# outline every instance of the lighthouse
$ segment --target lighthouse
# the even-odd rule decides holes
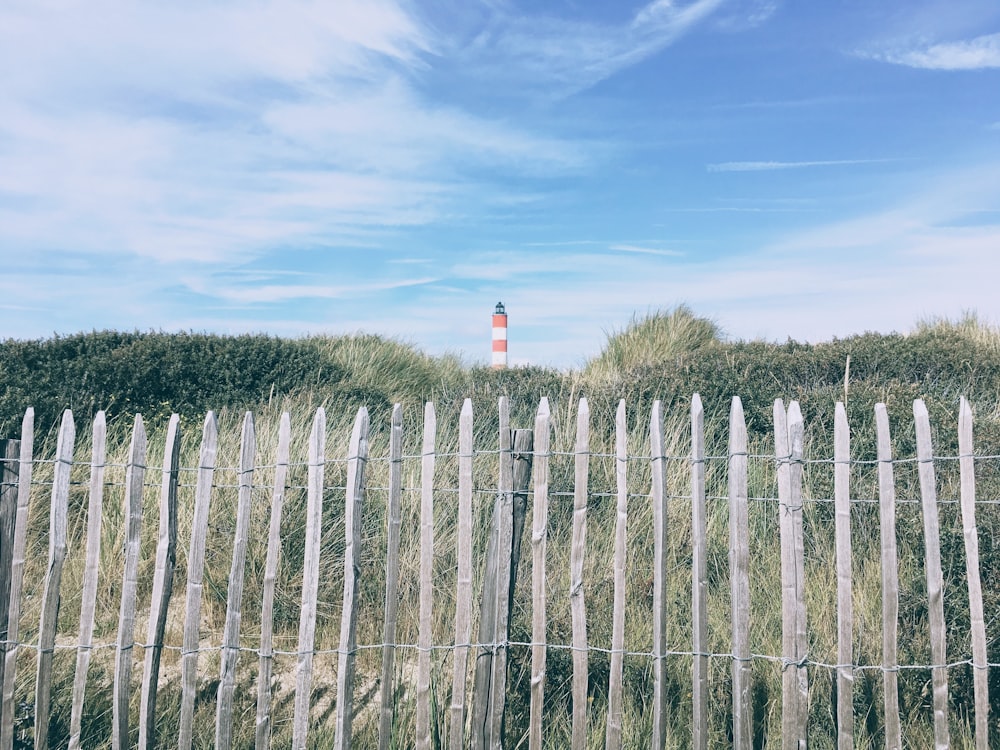
[[[492,367],[495,369],[502,369],[507,367],[507,316],[503,302],[498,302],[492,317]]]

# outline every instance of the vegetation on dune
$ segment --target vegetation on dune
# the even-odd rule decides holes
[[[726,341],[715,324],[681,307],[634,320],[579,372],[530,367],[501,370],[465,365],[454,356],[432,357],[396,340],[368,335],[284,339],[262,336],[104,332],[0,344],[0,423],[4,436],[15,437],[26,405],[35,406],[38,433],[50,437],[35,453],[45,458],[62,409],[74,409],[78,437],[60,631],[71,641],[77,625],[89,466],[88,419],[102,407],[111,418],[101,575],[99,641],[113,641],[122,563],[120,494],[132,414],[141,411],[151,436],[149,465],[160,462],[168,413],[183,414],[182,467],[197,466],[201,419],[210,407],[221,415],[217,486],[235,486],[240,419],[247,408],[257,416],[258,456],[244,604],[244,632],[252,634],[261,591],[278,413],[293,413],[293,455],[303,457],[314,408],[327,407],[329,456],[343,456],[357,407],[367,405],[372,416],[372,455],[385,457],[391,404],[405,405],[404,484],[418,488],[423,401],[434,400],[438,417],[437,488],[457,486],[457,422],[463,399],[473,399],[477,447],[474,554],[484,550],[496,473],[497,397],[511,397],[511,427],[531,427],[539,398],[549,397],[553,413],[549,563],[549,642],[570,643],[568,555],[572,519],[573,443],[578,398],[589,398],[593,425],[587,566],[588,639],[602,649],[610,646],[611,560],[614,518],[613,414],[618,398],[627,400],[630,454],[648,455],[648,417],[654,399],[664,404],[668,461],[670,595],[669,646],[681,652],[690,648],[690,571],[689,404],[698,391],[707,409],[708,455],[725,457],[730,399],[742,397],[750,435],[750,495],[774,498],[772,406],[775,398],[799,400],[806,420],[808,456],[831,458],[834,404],[844,400],[852,427],[853,498],[877,498],[874,431],[874,403],[889,405],[895,456],[914,456],[912,401],[922,397],[930,408],[936,455],[957,456],[956,415],[960,395],[976,407],[976,454],[1000,456],[1000,332],[974,317],[920,322],[910,334],[864,334],[817,344]],[[820,461],[805,467],[807,576],[811,659],[834,663],[832,468]],[[929,664],[922,530],[915,463],[898,465],[901,663]],[[626,650],[649,652],[651,532],[648,461],[629,464],[629,560]],[[751,503],[753,652],[780,654],[779,562],[775,503]],[[306,467],[293,461],[285,509],[275,622],[281,650],[294,652],[301,592]],[[878,503],[854,506],[858,662],[881,662]],[[380,644],[388,463],[370,462],[358,643]],[[328,465],[317,649],[336,648],[342,580],[344,463],[332,460]],[[968,658],[968,614],[961,523],[954,503],[942,504],[942,557],[945,564],[949,659]],[[221,632],[231,552],[235,491],[213,499],[205,577],[204,633]],[[453,495],[443,492],[435,525],[435,643],[449,643],[454,636],[455,538]],[[723,500],[709,502],[710,631],[713,651],[728,651],[728,508]],[[404,497],[400,643],[416,641],[419,492]],[[552,648],[546,677],[547,743],[559,747],[568,736],[571,651]],[[626,658],[626,746],[648,744],[650,678],[647,658]],[[758,740],[774,742],[780,729],[780,665],[754,661]],[[902,671],[900,696],[911,746],[929,744],[928,671]],[[51,464],[36,468],[27,585],[37,595],[46,561],[45,533]],[[856,676],[860,747],[880,745],[881,675],[869,670]],[[690,737],[690,659],[671,659],[668,690],[673,697],[671,746],[686,747]],[[828,669],[811,669],[811,746],[832,747],[832,688]],[[110,682],[110,655],[98,650],[92,667],[87,734],[98,747],[109,734],[108,696],[96,687]],[[512,647],[508,736],[520,738],[527,718],[529,649]],[[978,518],[984,582],[1000,577],[1000,512],[987,503]],[[712,660],[712,745],[726,744],[729,704],[728,660]],[[199,741],[211,742],[218,655],[209,650],[200,669]],[[182,476],[177,582],[171,608],[181,608],[195,479]],[[591,734],[602,737],[609,663],[606,652],[591,653]],[[149,605],[158,472],[148,482],[140,607]],[[176,736],[176,652],[166,651],[160,730],[165,741]],[[970,717],[972,671],[963,667],[949,671],[957,735]],[[67,721],[73,654],[63,651],[57,660],[58,701],[54,721]],[[359,692],[374,700],[379,651],[359,651]],[[252,717],[256,666],[241,659],[237,709]],[[957,465],[948,461],[937,467],[942,501],[957,498]],[[708,464],[708,495],[715,499],[726,495],[725,458]],[[434,664],[437,699],[446,705],[452,667],[446,653]],[[976,467],[981,498],[1000,494],[993,461]],[[512,641],[530,641],[530,608],[514,607]],[[412,736],[412,691],[399,697],[399,736]],[[363,707],[356,725],[361,746],[374,739],[373,712]],[[275,727],[286,727],[291,700],[279,689]],[[38,621],[35,602],[26,608],[22,635],[30,640]],[[327,688],[316,688],[316,718],[335,705]],[[516,600],[530,600],[530,568],[523,564]],[[1000,716],[1000,670],[993,670],[993,710]],[[986,611],[1000,608],[1000,591],[986,589]],[[237,744],[252,739],[252,718],[238,733]],[[286,682],[293,658],[277,665]],[[1000,661],[998,647],[990,645],[990,662]],[[991,622],[991,645],[1000,636]]]
[[[658,367],[668,363],[682,363],[721,343],[722,331],[712,320],[696,316],[687,305],[681,305],[669,311],[656,311],[644,317],[634,317],[628,326],[620,331],[609,334],[603,351],[588,362],[584,369],[584,374],[589,380],[614,382],[626,379],[635,371],[644,368]]]
[[[730,397],[740,395],[748,412],[749,428],[761,435],[769,432],[771,404],[775,398],[799,398],[807,419],[822,419],[838,399],[860,414],[880,399],[902,414],[916,396],[952,406],[962,394],[981,407],[993,408],[1000,383],[1000,332],[970,314],[957,321],[935,319],[919,322],[911,334],[862,334],[819,344],[725,341],[717,324],[681,306],[665,312],[654,312],[609,335],[603,350],[576,373],[529,366],[504,370],[464,365],[456,355],[430,356],[405,343],[370,334],[285,339],[262,335],[222,336],[195,334],[93,332],[37,340],[0,342],[0,432],[14,433],[27,406],[33,406],[39,426],[55,425],[66,407],[80,418],[89,418],[100,409],[129,423],[137,411],[152,423],[176,412],[193,421],[209,409],[255,410],[282,403],[299,407],[325,405],[352,411],[364,403],[375,416],[383,416],[392,404],[461,399],[469,395],[485,403],[505,394],[533,409],[540,396],[583,395],[599,401],[626,398],[630,407],[646,409],[654,398],[668,406],[686,402],[698,391],[710,412],[727,413]]]

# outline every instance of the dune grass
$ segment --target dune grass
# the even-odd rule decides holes
[[[549,395],[554,415],[548,543],[549,605],[546,745],[563,748],[569,735],[571,660],[569,580],[573,439],[578,398],[587,396],[593,416],[586,580],[589,642],[598,649],[610,649],[614,507],[613,414],[618,398],[626,398],[629,423],[629,515],[626,650],[640,655],[651,651],[651,524],[648,419],[653,398],[666,405],[670,547],[668,645],[674,652],[690,652],[691,530],[688,403],[697,389],[706,402],[708,455],[725,456],[729,397],[739,394],[749,410],[751,508],[752,652],[780,656],[779,562],[770,411],[773,397],[800,399],[806,418],[808,464],[804,476],[810,659],[824,663],[836,662],[831,464],[833,403],[845,397],[844,360],[851,355],[851,378],[846,391],[854,439],[854,498],[877,498],[874,458],[874,402],[889,403],[896,456],[913,456],[911,400],[922,396],[931,408],[937,455],[956,455],[957,395],[966,394],[977,408],[977,454],[1000,455],[1000,355],[983,323],[924,322],[908,335],[867,335],[816,345],[723,342],[715,325],[682,308],[633,325],[610,339],[604,354],[578,373],[526,368],[503,371],[466,367],[453,357],[431,358],[401,343],[367,336],[299,340],[340,377],[324,385],[321,376],[282,392],[255,387],[245,402],[219,405],[220,446],[207,549],[196,745],[212,745],[214,701],[235,511],[240,422],[247,407],[256,413],[258,452],[243,610],[242,646],[255,649],[278,418],[285,409],[293,416],[292,466],[282,525],[283,546],[275,606],[275,648],[294,653],[298,629],[305,508],[306,441],[316,406],[327,409],[327,456],[342,459],[358,405],[372,403],[371,460],[366,498],[359,629],[357,747],[375,742],[380,651],[381,635],[385,553],[388,403],[403,402],[406,422],[399,643],[416,644],[420,438],[423,400],[433,398],[438,412],[434,585],[434,643],[453,644],[458,418],[463,398],[473,398],[476,430],[474,559],[481,559],[496,485],[497,396],[511,397],[513,427],[530,427],[539,396]],[[897,466],[901,591],[901,663],[929,664],[922,534],[914,463]],[[159,731],[164,744],[176,737],[183,595],[202,415],[184,414],[177,569],[162,670]],[[95,642],[114,643],[122,564],[122,489],[130,419],[111,419]],[[854,504],[857,663],[880,663],[881,594],[877,503]],[[334,459],[327,465],[317,650],[336,648],[340,624],[345,465]],[[968,616],[964,593],[964,555],[957,509],[957,465],[943,461],[939,468],[949,660],[968,659]],[[711,459],[707,465],[710,647],[717,654],[729,651],[728,530],[724,459]],[[69,549],[59,621],[59,644],[73,646],[78,626],[89,471],[88,414],[81,413],[71,495]],[[38,606],[46,561],[51,463],[36,466],[21,639],[37,638]],[[166,419],[154,414],[146,424],[150,434],[137,638],[143,642],[150,596],[159,480]],[[649,743],[650,657],[637,655],[625,659],[625,746]],[[112,650],[95,649],[88,688],[84,746],[104,747],[109,729]],[[780,665],[770,660],[753,661],[756,733],[760,745],[776,746],[780,729]],[[901,703],[908,746],[930,743],[928,669],[901,673]],[[690,745],[690,656],[669,658],[670,747]],[[810,666],[810,742],[813,747],[834,747],[832,670]],[[867,670],[858,675],[854,697],[860,747],[881,747],[881,676]],[[508,739],[516,747],[526,733],[530,649],[510,648]],[[333,709],[336,654],[316,657],[311,741],[321,748]],[[256,655],[248,651],[240,656],[236,699],[236,747],[252,743]],[[404,748],[413,732],[415,651],[403,648],[397,662],[397,734]],[[712,747],[728,743],[729,659],[710,660]],[[603,746],[609,660],[604,650],[590,653],[591,746]],[[275,747],[289,742],[294,655],[276,656]],[[968,744],[972,672],[961,666],[950,671],[953,739],[958,747]],[[978,510],[984,581],[1000,574],[1000,510],[988,503]],[[56,651],[57,686],[51,735],[58,746],[68,726],[74,650]],[[530,564],[521,561],[511,640],[530,641]],[[434,651],[434,695],[439,708],[448,705],[452,652]],[[977,465],[981,497],[997,497],[996,460]],[[19,662],[19,695],[31,702],[33,651],[24,649]],[[37,456],[51,456],[54,434],[40,423]],[[685,344],[670,329],[672,319],[693,331]],[[1000,607],[1000,592],[987,591],[987,612]],[[448,724],[440,711],[437,736],[444,742]]]

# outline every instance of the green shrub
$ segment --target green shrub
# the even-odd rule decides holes
[[[209,409],[259,404],[307,386],[336,385],[344,378],[343,369],[324,360],[319,350],[300,341],[257,335],[226,337],[203,334],[121,333],[106,331],[41,340],[4,342],[0,347],[0,419],[7,434],[13,430],[28,406],[35,407],[37,425],[54,425],[63,409],[73,409],[77,416],[87,418],[103,408],[111,419],[141,413],[150,420],[177,412],[194,419]]]

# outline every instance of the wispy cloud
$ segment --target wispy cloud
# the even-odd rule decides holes
[[[785,207],[760,207],[738,206],[718,206],[714,207],[668,207],[661,210],[670,213],[792,213],[817,210],[816,208],[796,207],[787,206]]]
[[[313,299],[322,299],[327,300],[362,297],[375,293],[431,284],[439,280],[435,277],[421,277],[417,278],[371,283],[328,285],[305,284],[299,285],[280,284],[250,285],[207,285],[196,279],[191,279],[190,290],[228,304],[253,304],[276,303]]]
[[[393,0],[346,0],[332,4],[301,0],[203,4],[138,2],[123,6],[110,0],[48,4],[13,0],[0,6],[0,70],[8,71],[0,91],[0,137],[4,162],[0,174],[0,244],[34,252],[125,253],[168,263],[233,264],[276,253],[288,246],[370,246],[392,228],[424,225],[485,206],[516,203],[527,198],[502,182],[504,177],[551,177],[575,173],[591,159],[582,146],[428,98],[417,80],[435,58],[440,40],[406,3]]]
[[[667,0],[653,0],[635,13],[629,22],[614,25],[546,16],[529,17],[508,15],[501,9],[466,51],[476,75],[532,88],[558,89],[568,94],[583,90],[657,53],[692,30],[715,12],[727,0],[696,0],[683,4]]]
[[[71,84],[77,93],[67,101],[81,103],[101,92],[121,94],[126,86],[147,94],[153,91],[234,101],[234,92],[262,80],[298,85],[319,78],[332,69],[366,77],[387,57],[412,66],[433,46],[432,35],[394,0],[346,0],[331,4],[300,0],[205,4],[137,2],[124,5],[113,0],[51,4],[12,0],[0,10],[1,59],[4,69],[19,71],[4,81],[6,91]],[[142,65],[122,64],[141,59]]]
[[[889,63],[930,70],[972,70],[992,68],[1000,68],[1000,33],[979,36],[971,39],[914,46],[905,46],[901,48],[862,52],[863,56]]]
[[[741,161],[717,163],[707,165],[707,171],[712,172],[745,172],[783,170],[819,167],[855,165],[887,162],[887,159],[849,159],[847,160],[780,161]]]
[[[610,246],[611,250],[620,252],[638,254],[663,256],[672,257],[679,257],[685,254],[675,250],[652,248],[628,244],[614,244]]]
[[[556,247],[573,246],[596,245],[607,244],[603,241],[599,240],[565,240],[561,241],[539,241],[522,243],[528,247]]]
[[[775,0],[743,0],[734,4],[730,11],[717,20],[716,26],[724,31],[739,32],[754,28],[768,21],[778,9],[779,3]]]

